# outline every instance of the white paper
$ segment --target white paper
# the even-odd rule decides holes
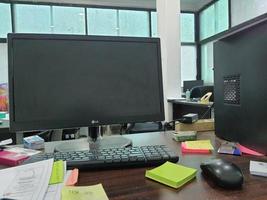
[[[250,161],[250,173],[254,175],[263,176],[267,177],[267,163],[263,162],[254,161]]]
[[[47,191],[43,200],[60,200],[61,198],[61,191],[63,187],[67,181],[70,176],[72,171],[70,170],[68,170],[65,174],[64,179],[64,183],[57,184],[51,185],[49,185]]]
[[[4,169],[0,171],[0,198],[7,198],[19,200],[39,200],[43,199],[45,194],[48,187],[49,181],[52,171],[53,163],[53,159],[48,159],[50,160],[46,160],[21,166]]]
[[[18,147],[9,147],[5,148],[5,151],[13,152],[16,153],[28,156],[32,156],[41,152],[42,151],[40,151],[29,149]]]
[[[14,141],[10,138],[10,139],[0,141],[0,146],[2,146],[10,144]]]

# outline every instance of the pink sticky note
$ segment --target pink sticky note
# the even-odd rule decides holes
[[[65,185],[68,186],[74,186],[78,181],[79,170],[77,169],[73,169]]]
[[[181,146],[182,153],[194,153],[205,154],[209,154],[210,152],[210,150],[206,149],[188,149],[185,143],[183,142],[182,141]]]
[[[246,154],[258,156],[264,156],[264,154],[262,154],[253,150],[250,149],[246,147],[239,144],[238,143],[238,148],[239,148],[241,152]]]

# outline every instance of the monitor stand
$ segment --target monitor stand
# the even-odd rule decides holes
[[[55,147],[55,151],[64,152],[77,151],[81,151],[97,149],[108,148],[118,148],[130,146],[132,145],[132,140],[129,139],[120,135],[107,136],[103,137],[101,136],[100,131],[101,133],[101,128],[97,128],[95,129],[91,127],[88,128],[89,134],[88,133],[89,137],[88,139],[82,139],[66,141],[63,143]]]

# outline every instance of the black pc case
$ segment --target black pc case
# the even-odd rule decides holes
[[[214,46],[214,76],[215,108],[215,132],[218,137],[231,141],[238,142],[247,147],[262,153],[267,154],[267,21],[264,21],[248,28],[226,37],[216,42]]]

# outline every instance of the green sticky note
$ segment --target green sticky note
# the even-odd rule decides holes
[[[49,183],[49,185],[61,183],[64,181],[64,162],[62,160],[54,162],[52,172]]]
[[[158,167],[151,170],[147,170],[145,175],[146,177],[156,181],[174,188],[178,188],[180,187],[195,177],[196,175],[197,170],[195,169],[176,164],[169,162],[167,162],[162,165]]]
[[[103,184],[96,184],[98,185],[88,186],[84,186],[76,187],[70,186],[72,187],[67,186],[63,187],[61,193],[61,200],[108,200],[108,198],[102,185]]]

